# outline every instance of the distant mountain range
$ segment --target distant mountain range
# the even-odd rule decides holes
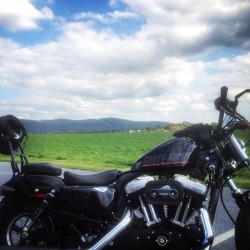
[[[28,133],[40,133],[75,132],[105,132],[124,130],[126,129],[131,130],[139,130],[147,128],[152,128],[158,126],[165,126],[171,124],[167,122],[155,121],[134,121],[122,119],[114,118],[104,118],[102,119],[97,119],[75,120],[64,119],[46,120],[41,120],[41,121],[22,119],[21,121],[26,129]]]

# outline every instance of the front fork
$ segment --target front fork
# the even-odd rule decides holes
[[[230,188],[232,195],[235,199],[236,199],[242,195],[242,193],[241,189],[237,188],[237,187],[234,182],[230,177],[227,177],[226,180],[227,183],[229,188]]]
[[[52,189],[49,193],[46,194],[43,201],[40,205],[32,215],[29,219],[25,226],[24,226],[22,230],[22,234],[21,234],[23,239],[27,239],[29,237],[29,233],[32,227],[38,220],[44,212],[49,206],[51,202],[56,196],[57,191],[56,189]]]
[[[226,180],[227,183],[229,188],[230,188],[232,195],[236,202],[236,203],[240,209],[246,204],[250,201],[250,190],[248,190],[244,192],[242,192],[242,190],[238,188],[237,187],[233,181],[229,176]]]
[[[219,183],[218,180],[212,188],[211,186],[211,192],[210,197],[211,195],[211,200],[208,208],[211,220],[212,224],[213,223],[216,210],[218,201],[220,196],[220,192],[222,187],[222,183],[221,178],[218,179],[220,179]],[[246,202],[246,193],[249,193],[249,191],[244,193],[242,193],[242,190],[237,187],[231,177],[226,177],[225,180],[231,192],[232,196],[235,200],[235,201],[239,208],[241,208]]]

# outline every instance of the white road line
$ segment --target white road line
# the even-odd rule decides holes
[[[213,247],[223,242],[224,241],[228,240],[230,238],[234,237],[235,231],[234,227],[233,229],[231,229],[215,237],[213,245]]]

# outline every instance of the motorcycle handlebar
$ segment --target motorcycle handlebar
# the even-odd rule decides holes
[[[220,112],[219,117],[218,124],[217,128],[220,130],[222,126],[224,114],[224,107],[226,106],[227,102],[227,96],[228,88],[224,86],[222,88],[221,86],[220,98],[219,96],[216,100],[215,98],[214,104],[216,109]]]
[[[222,89],[221,90],[220,101],[222,106],[224,106],[227,102],[227,96],[228,88],[224,86],[220,88]]]
[[[221,112],[222,112],[222,110],[226,107],[227,103],[228,99],[227,101],[227,96],[228,88],[224,86],[222,87],[221,88],[220,97],[216,98],[214,102],[214,104],[217,110]]]
[[[224,113],[225,113],[237,119],[238,120],[242,121],[249,125],[250,124],[243,116],[239,114],[236,110],[238,103],[238,99],[245,93],[249,93],[250,91],[249,89],[248,89],[237,95],[236,96],[234,101],[230,101],[227,97],[228,88],[226,86],[222,86],[224,87],[221,87],[220,97],[217,98],[214,103],[215,104],[215,108],[220,112],[219,116],[218,129],[221,129],[224,117]]]

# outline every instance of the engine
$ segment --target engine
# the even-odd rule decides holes
[[[129,199],[133,205],[134,213],[134,223],[133,228],[127,229],[131,231],[133,246],[134,248],[136,241],[140,242],[144,241],[146,250],[155,247],[170,249],[194,249],[206,245],[211,239],[213,235],[207,211],[203,206],[206,194],[206,188],[203,184],[189,180],[188,178],[182,176],[178,176],[170,180],[159,180],[152,177],[144,176],[128,184],[126,190]],[[129,233],[126,237],[128,244]]]

